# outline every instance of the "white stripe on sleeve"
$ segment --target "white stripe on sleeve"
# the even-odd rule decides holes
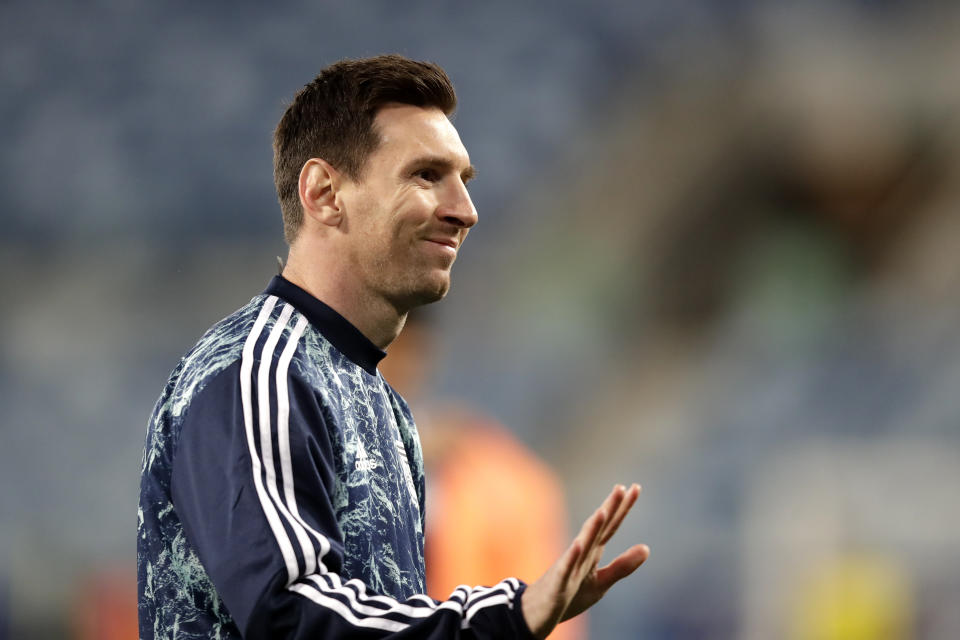
[[[323,573],[327,568],[322,564],[322,557],[329,551],[329,541],[305,522],[299,512],[295,497],[289,431],[289,419],[290,409],[288,383],[289,366],[298,343],[308,323],[305,316],[300,315],[279,360],[276,373],[277,399],[278,446],[280,458],[283,489],[287,510],[293,519],[292,525],[298,533],[306,563],[305,573],[312,573],[319,567]],[[315,551],[312,544],[300,538],[301,532],[305,538],[307,530],[316,538],[320,546],[319,552]]]
[[[406,629],[410,625],[388,619],[374,618],[367,617],[363,618],[357,617],[345,604],[340,601],[323,594],[312,586],[302,583],[290,585],[290,590],[300,594],[321,605],[337,613],[346,620],[356,626],[374,628],[394,632]]]
[[[285,304],[262,350],[257,379],[260,435],[260,450],[264,466],[266,488],[278,511],[282,514],[292,530],[300,546],[304,559],[304,573],[312,573],[316,568],[316,552],[305,530],[290,513],[279,495],[276,468],[274,460],[272,436],[272,418],[270,402],[270,394],[271,388],[269,374],[277,344],[285,331],[294,309],[291,305]],[[277,403],[286,407],[286,413],[289,414],[289,403],[285,393],[282,401],[278,388]],[[277,375],[286,381],[286,371],[278,363]],[[296,341],[291,337],[288,342],[288,346],[292,343],[295,349]],[[278,405],[278,415],[282,411]]]
[[[298,574],[298,566],[295,553],[274,506],[263,485],[261,474],[261,464],[256,448],[253,423],[253,411],[251,391],[252,382],[251,378],[254,361],[254,349],[262,331],[278,300],[277,296],[268,296],[246,340],[243,348],[240,374],[241,396],[246,436],[251,462],[254,485],[262,508],[281,551],[287,570],[289,581],[295,580]]]

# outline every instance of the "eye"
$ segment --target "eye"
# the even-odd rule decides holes
[[[439,181],[441,177],[438,171],[432,168],[424,168],[418,170],[414,173],[414,177],[427,182],[435,182]]]

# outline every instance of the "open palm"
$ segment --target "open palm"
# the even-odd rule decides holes
[[[545,638],[558,623],[581,613],[600,600],[611,586],[637,569],[649,557],[649,548],[642,544],[633,546],[602,568],[598,567],[605,546],[615,533],[640,493],[640,486],[635,484],[628,489],[617,485],[601,506],[587,519],[571,545],[540,579],[528,586],[522,598],[523,614],[531,631],[537,638]]]

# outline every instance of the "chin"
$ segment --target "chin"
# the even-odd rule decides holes
[[[401,281],[396,281],[389,288],[385,287],[383,291],[398,309],[406,310],[436,302],[444,298],[450,289],[451,280],[449,269],[433,269],[410,273]]]
[[[431,304],[430,303],[436,302],[444,298],[449,290],[449,284],[420,292],[417,305]]]
[[[448,292],[450,287],[450,280],[448,275],[448,277],[432,279],[434,281],[421,283],[421,286],[412,292],[410,297],[412,306],[420,306],[436,302],[444,298]]]

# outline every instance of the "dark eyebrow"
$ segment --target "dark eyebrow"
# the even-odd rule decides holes
[[[406,164],[403,173],[411,171],[416,167],[421,167],[426,166],[438,169],[442,171],[453,171],[455,167],[454,163],[447,159],[439,156],[422,156],[415,159]],[[476,177],[477,171],[473,165],[469,165],[461,172],[460,176],[464,183],[469,181]]]

